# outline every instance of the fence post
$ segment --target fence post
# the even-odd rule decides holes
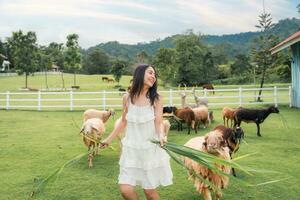
[[[274,104],[276,108],[278,105],[277,92],[277,86],[274,86]]]
[[[42,110],[41,109],[41,91],[38,91],[38,111]]]
[[[208,89],[204,88],[204,95],[205,99],[207,96],[207,90]]]
[[[6,110],[9,110],[10,104],[9,105],[10,101],[10,93],[8,90],[6,93]]]
[[[239,87],[239,106],[242,106],[242,89],[243,88]]]
[[[103,90],[103,94],[102,103],[103,110],[107,109],[106,108],[106,92],[107,91]]]
[[[73,111],[73,105],[74,107],[73,100],[73,92],[74,91],[70,90],[70,111]]]
[[[173,106],[173,94],[172,96],[173,91],[171,88],[169,91],[169,105],[172,106]]]
[[[289,107],[292,107],[292,88],[293,87],[289,86]]]

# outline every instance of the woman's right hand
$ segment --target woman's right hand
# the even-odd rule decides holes
[[[99,143],[99,147],[102,149],[103,149],[107,147],[108,147],[110,142],[109,143],[108,139],[104,139],[103,141]]]

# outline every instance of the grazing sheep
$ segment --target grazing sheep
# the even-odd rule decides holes
[[[116,81],[112,78],[108,78],[107,81],[109,83],[114,83]]]
[[[208,83],[209,84],[204,84],[202,87],[203,89],[212,90],[214,95],[215,93],[214,88],[212,84]]]
[[[111,109],[107,111],[101,111],[94,109],[89,109],[85,111],[83,115],[84,121],[88,120],[86,119],[94,118],[98,118],[102,120],[104,124],[105,122],[106,124],[106,121],[111,117],[109,116],[114,116],[115,112],[113,109]]]
[[[230,156],[232,160],[232,154],[238,151],[241,141],[244,137],[244,133],[242,128],[240,127],[236,127],[236,129],[228,128],[222,125],[219,125],[215,127],[214,130],[217,130],[221,132],[224,140],[226,143],[226,144],[230,150]],[[235,177],[236,175],[234,168],[232,168],[232,172]]]
[[[249,123],[251,122],[256,123],[257,127],[257,136],[261,136],[260,131],[260,124],[263,123],[266,118],[272,113],[279,113],[279,112],[278,108],[274,106],[271,106],[265,109],[254,109],[240,108],[235,112],[234,119],[234,127],[240,127],[242,121]]]
[[[170,114],[174,113],[177,108],[174,106],[164,106],[163,109],[163,113],[170,113]]]
[[[104,77],[106,76],[102,77],[102,81],[108,81],[108,77]]]
[[[97,118],[89,118],[91,119],[87,119],[83,124],[82,128],[80,132],[81,133],[83,134],[83,141],[86,146],[87,146],[89,151],[92,149],[94,149],[94,151],[89,154],[88,157],[88,165],[90,168],[93,167],[93,156],[96,154],[94,153],[98,154],[98,148],[99,142],[101,139],[101,138],[105,131],[105,127],[103,122],[101,119]]]
[[[201,107],[194,108],[192,109],[195,115],[195,128],[198,128],[201,122],[203,123],[204,127],[205,128],[210,125],[210,120],[208,108],[205,106],[199,106]]]
[[[221,190],[227,186],[229,182],[229,177],[222,175],[218,174],[194,161],[189,158],[185,157],[184,160],[185,165],[189,168],[189,179],[193,181],[194,185],[199,193],[203,195],[205,200],[212,200],[211,193],[214,190],[209,186],[207,185],[198,178],[195,173],[199,176],[201,176],[205,179],[211,182],[215,187],[220,189],[216,191],[216,199],[220,199],[222,195]],[[209,153],[226,160],[230,160],[230,156],[228,147],[226,147],[225,143],[222,137],[222,135],[219,131],[215,130],[205,135],[206,136],[196,137],[191,139],[184,145],[186,146],[200,151]],[[218,164],[215,163],[215,166],[226,174],[230,174],[230,167]]]
[[[190,134],[190,131],[193,121],[195,121],[195,115],[193,111],[189,108],[183,108],[181,109],[176,109],[174,115],[175,113],[175,116],[185,122],[188,126],[188,134]],[[182,130],[182,124],[181,122],[177,122],[179,123],[178,125],[178,129],[179,131],[179,127],[180,125],[180,130]],[[195,127],[195,133],[197,133],[197,129]]]
[[[234,118],[234,114],[236,110],[237,109],[233,109],[228,107],[224,107],[222,111],[222,116],[224,124],[225,127],[225,118],[226,120],[227,127],[229,127],[228,122],[230,119],[230,127],[232,127]]]

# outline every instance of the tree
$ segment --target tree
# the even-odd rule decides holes
[[[65,88],[63,72],[64,70],[64,47],[62,43],[57,43],[53,42],[51,43],[50,43],[46,50],[46,54],[50,56],[51,62],[56,65],[59,66],[61,74],[62,84],[62,88]]]
[[[81,68],[81,57],[80,48],[78,42],[78,38],[80,37],[76,34],[71,34],[67,36],[66,49],[66,50],[64,53],[64,66],[66,69],[74,74],[74,86],[76,86],[76,72],[80,70]]]
[[[120,85],[119,82],[121,78],[124,73],[127,66],[127,65],[126,61],[122,60],[118,60],[118,58],[114,63],[111,71],[115,79],[118,83],[118,85]]]
[[[47,72],[50,68],[51,70],[52,63],[51,56],[47,54],[47,48],[45,46],[41,46],[39,49],[38,54],[39,61],[38,64],[40,68],[40,71],[44,71],[45,77],[45,83],[47,89],[48,87],[48,81]]]
[[[234,63],[230,65],[231,70],[232,74],[240,76],[240,77],[246,73],[251,71],[251,67],[252,67],[250,63],[250,58],[245,55],[241,54],[238,54],[235,58],[235,59]]]
[[[16,32],[13,32],[11,37],[7,39],[8,44],[11,51],[11,57],[18,73],[20,75],[25,73],[25,88],[27,88],[28,84],[28,75],[29,75],[34,72],[37,68],[37,64],[38,60],[37,53],[38,48],[36,42],[37,40],[35,32],[30,31],[25,34],[20,30]]]
[[[175,75],[178,69],[176,69],[175,64],[175,53],[176,55],[175,49],[167,48],[160,48],[154,57],[154,65],[158,73],[159,78],[165,83],[170,83],[170,84],[174,83],[174,81]]]
[[[83,60],[83,64],[82,67],[85,72],[89,74],[106,74],[110,72],[110,59],[108,55],[105,52],[98,48],[91,50],[88,54],[84,56]]]
[[[211,52],[206,52],[203,58],[203,69],[202,73],[204,73],[204,82],[208,83],[215,79],[218,75],[218,71],[216,65],[214,64],[214,60]]]
[[[257,100],[257,101],[261,101],[261,94],[265,79],[266,71],[269,66],[270,68],[272,64],[276,59],[276,55],[271,55],[270,49],[275,46],[278,40],[275,36],[271,34],[269,30],[275,25],[272,23],[272,19],[270,14],[266,13],[262,13],[259,17],[259,25],[256,25],[256,28],[259,28],[261,32],[260,36],[257,37],[254,41],[256,45],[256,46],[252,51],[252,57],[253,61],[258,64],[259,70],[260,74],[261,72],[261,77],[259,94]]]
[[[175,65],[178,70],[176,74],[176,79],[177,83],[181,84],[192,85],[196,85],[204,82],[205,76],[203,73],[204,70],[203,61],[205,53],[205,46],[201,42],[201,36],[195,34],[191,31],[188,31],[186,34],[178,36],[174,39],[176,54]]]
[[[148,61],[148,57],[149,57],[147,53],[144,51],[142,51],[137,54],[137,59],[138,63],[141,63],[142,64],[147,62]]]

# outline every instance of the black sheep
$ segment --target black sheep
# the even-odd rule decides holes
[[[274,106],[271,106],[266,109],[254,109],[240,108],[235,112],[234,117],[234,127],[240,126],[242,121],[249,123],[251,122],[256,123],[257,127],[257,136],[261,136],[260,131],[260,124],[268,117],[270,113],[279,113],[279,112],[278,108]]]
[[[220,131],[224,140],[230,151],[230,156],[232,160],[232,154],[238,151],[241,140],[244,138],[244,133],[242,128],[240,127],[236,127],[236,129],[228,128],[222,125],[219,125],[214,128],[214,130]],[[232,168],[232,172],[235,177],[236,175],[234,168]]]
[[[174,106],[164,106],[163,109],[163,113],[171,113],[169,114],[174,113],[175,113],[175,110],[178,109]]]

